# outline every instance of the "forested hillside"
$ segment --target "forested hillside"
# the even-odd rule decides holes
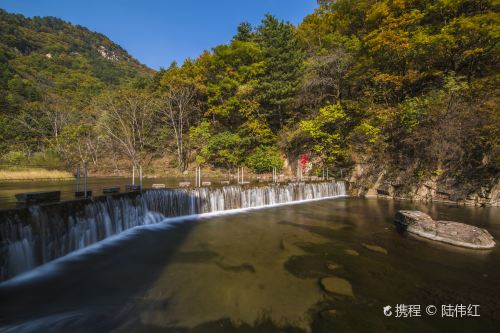
[[[84,111],[94,97],[105,91],[121,85],[140,81],[142,76],[150,76],[153,71],[140,64],[125,51],[102,34],[92,32],[82,26],[75,26],[53,17],[27,19],[21,15],[10,14],[0,9],[0,150],[2,158],[1,163],[56,165],[67,157],[61,141],[70,141],[75,132],[88,134],[93,124]]]
[[[307,106],[314,113],[310,121],[298,125],[300,133],[306,132],[304,144],[309,144],[311,137],[319,143],[329,139],[332,145],[320,144],[313,149],[334,159],[334,163],[355,162],[354,178],[368,187],[378,183],[392,194],[404,195],[408,191],[416,190],[418,195],[425,196],[427,192],[448,194],[459,188],[456,199],[484,186],[484,192],[498,181],[500,166],[499,142],[500,116],[498,104],[499,7],[494,1],[441,0],[437,1],[319,1],[320,6],[314,14],[306,18],[298,30],[298,35],[309,52],[308,69],[303,90]],[[291,141],[305,136],[294,135]]]
[[[170,168],[182,171],[196,165],[229,169],[244,165],[256,172],[267,172],[273,167],[292,173],[300,155],[308,153],[313,175],[326,166],[336,174],[341,169],[349,173],[363,191],[375,185],[392,186],[388,191],[408,191],[426,184],[430,188],[441,182],[447,189],[460,187],[466,192],[498,184],[500,121],[498,97],[499,13],[496,1],[439,0],[429,1],[391,0],[319,0],[317,9],[297,27],[269,15],[256,27],[242,22],[232,40],[183,63],[152,73],[103,36],[53,18],[27,19],[1,12],[0,34],[2,77],[0,132],[4,161],[28,161],[35,156],[54,156],[68,167],[85,159],[93,162],[94,170],[141,165],[158,175]]]

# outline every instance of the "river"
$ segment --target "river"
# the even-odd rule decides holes
[[[7,332],[279,332],[500,332],[500,319],[497,312],[500,307],[500,252],[498,248],[488,251],[467,250],[399,234],[391,222],[397,209],[420,209],[436,219],[455,220],[487,228],[498,241],[500,237],[500,208],[464,207],[369,198],[337,198],[228,214],[224,213],[166,220],[162,223],[135,228],[37,268],[30,272],[0,284],[0,332]],[[450,304],[478,305],[479,317],[455,318],[441,318],[441,306]],[[337,277],[353,286],[345,295],[326,293],[319,282],[325,277]],[[421,305],[420,317],[396,318],[396,304]],[[381,246],[388,254],[367,249],[366,244]],[[428,305],[437,306],[436,315],[425,314]],[[392,306],[392,316],[384,316],[383,306]]]

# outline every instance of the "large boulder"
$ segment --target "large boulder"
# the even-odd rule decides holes
[[[487,230],[477,227],[462,223],[449,221],[435,221],[428,215],[422,212],[418,211],[401,210],[396,213],[395,222],[401,229],[413,234],[429,239],[467,248],[480,249],[486,249],[493,248],[495,244],[493,237]]]

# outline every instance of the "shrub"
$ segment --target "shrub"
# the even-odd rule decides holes
[[[272,168],[276,168],[279,170],[281,170],[283,166],[283,161],[280,156],[278,149],[275,147],[265,147],[261,146],[256,148],[253,154],[249,156],[246,160],[246,165],[250,168],[257,173],[269,172]]]
[[[48,150],[47,151],[39,152],[34,153],[31,158],[29,164],[30,165],[37,167],[56,168],[54,169],[60,168],[63,164],[58,155],[54,151]]]
[[[26,156],[23,152],[19,151],[11,151],[9,152],[3,156],[2,161],[8,164],[14,164],[12,165],[21,164],[26,161]]]
[[[241,146],[242,138],[237,134],[226,131],[211,136],[207,143],[207,149],[201,152],[207,152],[210,163],[217,167],[232,168],[240,165],[244,153]]]

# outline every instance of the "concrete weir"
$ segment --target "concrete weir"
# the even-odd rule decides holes
[[[224,211],[234,209],[258,207],[346,195],[346,186],[344,182],[316,182],[314,183],[295,183],[267,186],[230,186],[174,189],[151,189],[140,192],[116,193],[110,195],[64,202],[44,204],[21,208],[5,210],[0,210],[0,281],[5,280],[48,262],[128,229],[141,225],[158,223],[169,217]]]

